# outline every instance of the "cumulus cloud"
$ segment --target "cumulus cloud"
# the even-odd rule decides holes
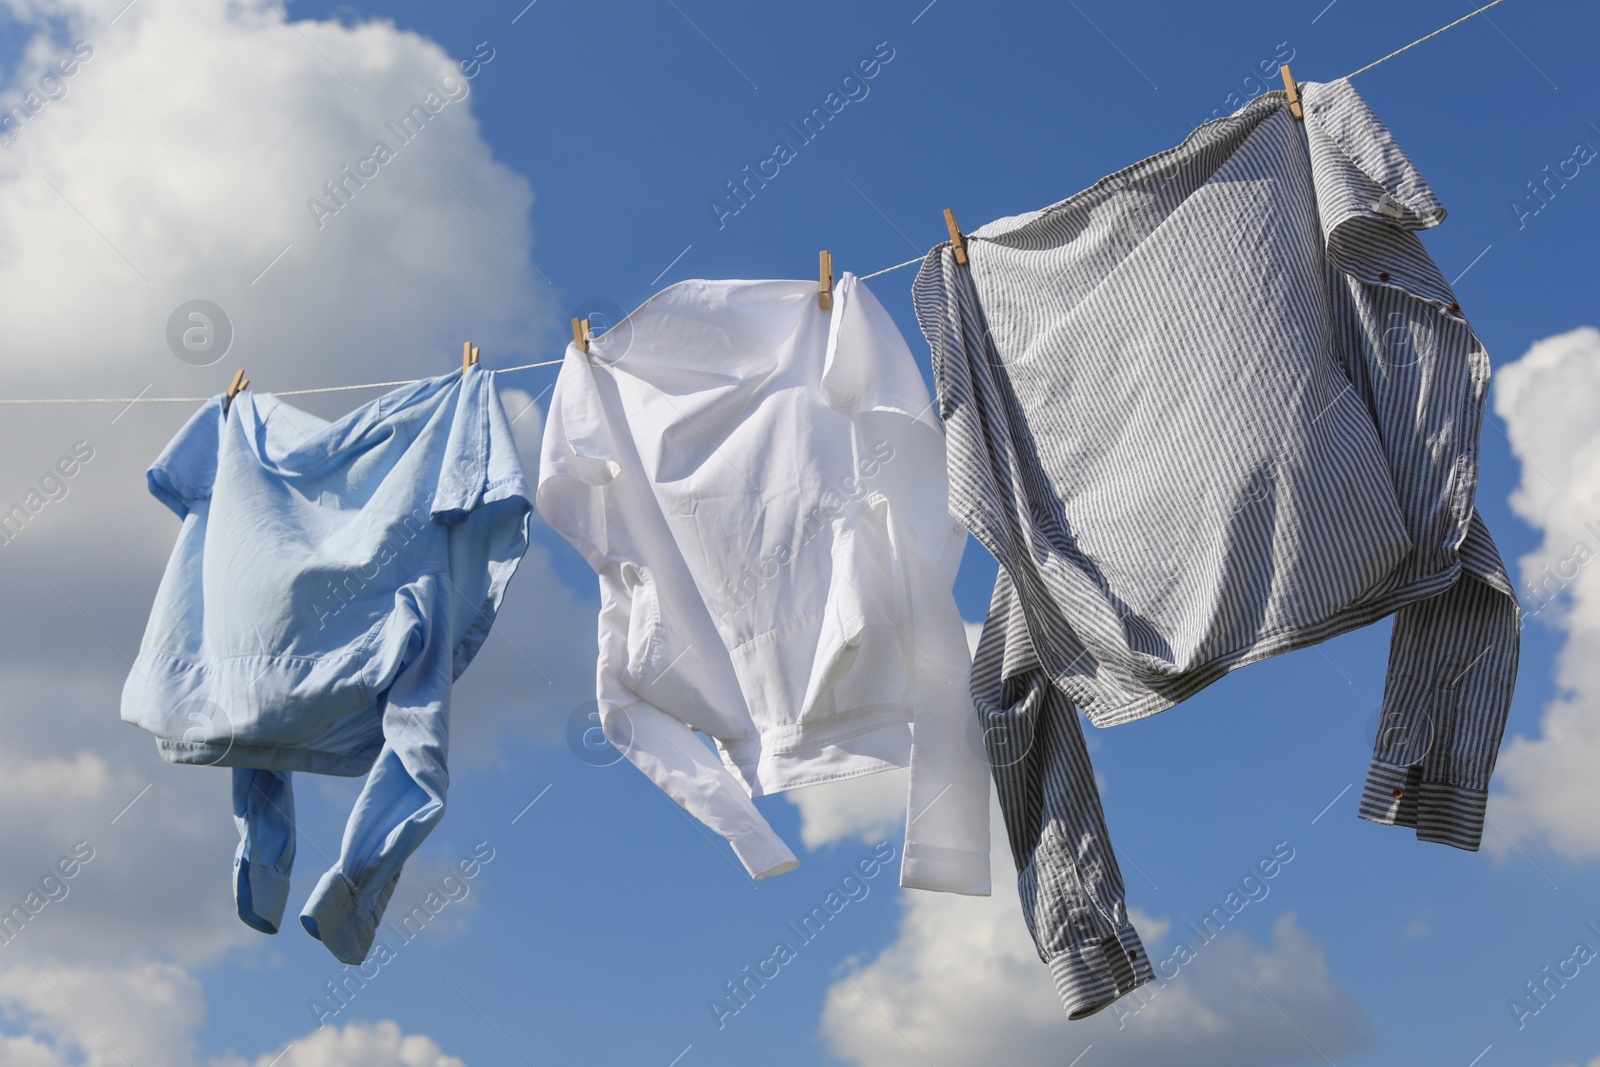
[[[1092,1043],[1094,1064],[1115,1067],[1175,1061],[1198,1067],[1308,1063],[1361,1051],[1372,1041],[1366,1015],[1329,973],[1320,944],[1299,926],[1292,912],[1277,916],[1269,945],[1260,945],[1244,933],[1225,931],[1195,951],[1195,958],[1162,987],[1148,986],[1087,1020],[1069,1023],[1023,924],[1008,855],[996,848],[992,898],[907,893],[896,941],[871,961],[857,963],[828,990],[821,1021],[822,1034],[837,1057],[867,1067],[1003,1062],[1021,1067],[1061,1067]],[[1172,932],[1171,921],[1132,916],[1152,951]],[[996,817],[995,840],[1004,840]]]
[[[548,357],[556,291],[535,265],[528,181],[495,159],[474,118],[476,85],[438,44],[386,22],[290,21],[271,0],[144,0],[121,11],[80,0],[0,2],[19,49],[0,81],[0,250],[0,396],[205,396],[221,391],[238,365],[261,391],[408,378],[450,372],[469,337],[492,368]],[[7,740],[1,760],[0,911],[25,902],[64,855],[84,841],[94,857],[0,949],[6,967],[87,967],[105,975],[139,975],[138,967],[200,966],[231,947],[268,943],[237,921],[227,887],[235,836],[226,771],[162,764],[149,737],[118,721],[119,694],[178,526],[145,489],[144,469],[196,405],[6,407],[0,423],[0,513],[25,500],[69,453],[83,460],[0,549],[0,642],[0,718]],[[536,545],[514,579],[496,629],[454,695],[452,766],[460,774],[502,759],[507,735],[548,740],[593,686],[594,631],[570,624],[593,609],[555,573],[549,552]],[[172,351],[167,326],[179,305],[197,298],[221,306],[212,339],[231,331],[229,350]],[[505,379],[504,400],[530,475],[542,425],[539,374]],[[291,399],[331,419],[378,394],[366,391]],[[8,1037],[4,1062],[30,1063],[53,1030]],[[307,891],[323,865],[309,846],[296,873],[296,893]],[[382,140],[392,155],[360,182],[347,178]],[[315,817],[322,792],[301,784],[302,823]],[[163,970],[145,984],[150,990],[183,984]],[[13,1002],[47,1020],[46,1002]]]
[[[195,1035],[205,1019],[206,1006],[199,982],[182,968],[171,964],[145,964],[127,968],[87,967],[16,967],[0,970],[0,1012],[21,1032],[0,1034],[0,1065],[11,1067],[124,1067],[129,1063],[162,1064],[171,1067],[423,1067],[466,1067],[462,1060],[445,1054],[435,1042],[423,1035],[407,1035],[391,1020],[321,1028],[249,1060],[235,1056],[203,1058],[196,1051]]]
[[[423,1035],[405,1035],[393,1021],[384,1020],[373,1024],[352,1023],[342,1028],[330,1027],[317,1031],[293,1043],[281,1057],[265,1054],[252,1061],[229,1059],[211,1061],[210,1067],[467,1067],[461,1059],[445,1054],[433,1040]]]
[[[1498,370],[1495,407],[1522,462],[1522,478],[1510,501],[1515,511],[1544,535],[1540,546],[1520,560],[1521,595],[1532,625],[1548,624],[1564,634],[1566,640],[1556,660],[1557,695],[1544,709],[1537,737],[1515,736],[1501,754],[1495,776],[1500,790],[1492,796],[1492,819],[1509,837],[1522,841],[1543,840],[1560,853],[1576,859],[1600,857],[1600,779],[1593,771],[1600,762],[1600,566],[1591,565],[1600,555],[1600,424],[1593,416],[1600,403],[1600,330],[1584,327],[1537,342],[1521,359]],[[1502,852],[1508,845],[1494,834],[1486,844]]]
[[[801,839],[806,847],[813,850],[833,843],[854,840],[869,844],[893,837],[905,823],[909,773],[905,770],[894,770],[791,791],[784,794],[801,812]]]

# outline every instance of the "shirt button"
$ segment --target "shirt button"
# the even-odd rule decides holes
[[[1397,786],[1394,787],[1392,792],[1395,799],[1399,799],[1403,797],[1404,793],[1404,788]]]
[[[1450,311],[1456,314],[1460,314],[1460,307],[1459,303],[1455,303],[1453,302],[1450,306]]]
[[[1379,276],[1381,281],[1385,282],[1389,281],[1390,277],[1389,272],[1381,272]]]

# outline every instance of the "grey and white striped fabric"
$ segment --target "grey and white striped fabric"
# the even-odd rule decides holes
[[[1092,1013],[1153,976],[1131,924],[1075,708],[1103,727],[1164,711],[1236,668],[1396,614],[1381,728],[1360,807],[1361,818],[1415,828],[1418,838],[1476,850],[1515,675],[1521,619],[1511,584],[1473,502],[1489,359],[1415,233],[1445,217],[1431,190],[1356,92],[1343,82],[1303,85],[1303,125],[1275,93],[1198,129],[1180,146],[1134,165],[1045,210],[994,222],[967,237],[970,268],[958,266],[948,245],[930,252],[913,287],[919,322],[931,346],[949,447],[951,510],[1002,563],[971,683],[1005,814],[1027,922],[1071,1017]]]

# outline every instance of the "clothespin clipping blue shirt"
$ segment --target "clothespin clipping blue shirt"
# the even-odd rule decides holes
[[[241,367],[236,371],[225,397],[223,410],[225,415],[228,410],[234,397],[250,385],[249,380],[245,377],[245,373]]]

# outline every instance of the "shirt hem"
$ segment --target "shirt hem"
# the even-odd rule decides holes
[[[798,788],[858,777],[909,766],[912,741],[908,709],[897,704],[874,716],[867,726],[844,735],[809,739],[802,732],[798,745],[795,736],[783,736],[784,751],[772,751],[773,732],[763,732],[759,739],[760,753],[754,758],[736,759],[723,752],[723,762],[746,784],[754,798]],[[781,732],[790,733],[795,728],[787,727]]]
[[[1437,595],[1452,587],[1464,574],[1458,559],[1446,569],[1411,583],[1402,589],[1370,603],[1351,605],[1318,621],[1298,625],[1263,638],[1247,648],[1224,653],[1179,675],[1160,691],[1147,693],[1132,701],[1107,709],[1102,704],[1097,708],[1093,697],[1075,675],[1065,678],[1053,676],[1054,683],[1082,710],[1094,726],[1103,728],[1119,725],[1169,710],[1235,670],[1290,652],[1310,647],[1374,623],[1415,602]]]
[[[262,770],[293,771],[349,777],[365,775],[370,770],[382,741],[370,755],[352,757],[336,755],[316,750],[219,742],[184,742],[157,738],[157,748],[163,760],[170,763],[211,766],[245,767]]]

